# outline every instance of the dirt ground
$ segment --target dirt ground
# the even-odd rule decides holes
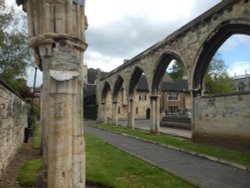
[[[0,178],[0,188],[20,188],[17,178],[20,170],[21,168],[27,161],[35,159],[39,157],[39,150],[36,150],[31,147],[31,139],[29,139],[29,143],[24,143],[16,155],[12,160],[2,176]]]
[[[39,150],[33,149],[31,146],[31,139],[29,139],[29,143],[24,143],[16,155],[12,160],[2,176],[0,178],[0,188],[21,188],[19,185],[17,178],[21,168],[27,161],[35,159],[39,157]],[[86,188],[102,188],[102,186],[89,185],[87,182]]]

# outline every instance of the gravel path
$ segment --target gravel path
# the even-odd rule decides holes
[[[29,139],[29,143],[24,143],[16,155],[12,160],[2,176],[0,178],[0,188],[20,188],[19,184],[18,183],[17,178],[21,168],[27,161],[35,159],[39,157],[39,150],[36,150],[31,147],[31,139]]]

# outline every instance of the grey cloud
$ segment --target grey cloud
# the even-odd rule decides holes
[[[125,19],[118,22],[110,24],[102,28],[95,28],[91,29],[91,25],[87,34],[87,38],[89,45],[89,50],[97,51],[102,54],[105,54],[111,56],[127,58],[131,58],[160,40],[164,38],[179,27],[176,23],[163,24],[161,25],[156,25],[152,24],[141,18],[123,18]]]
[[[121,58],[125,59],[129,59],[148,48],[157,42],[164,38],[205,11],[207,8],[212,6],[219,2],[219,0],[212,0],[204,2],[196,0],[193,9],[192,16],[183,18],[177,21],[174,17],[172,22],[158,24],[150,22],[146,18],[140,17],[125,17],[121,20],[109,24],[99,28],[91,28],[91,23],[89,23],[89,27],[87,33],[87,40],[89,44],[89,51],[94,51],[107,56]]]

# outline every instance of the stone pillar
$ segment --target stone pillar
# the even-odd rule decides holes
[[[103,122],[104,121],[104,117],[103,119],[104,116],[103,116],[105,103],[99,103],[98,105],[97,120],[99,122]]]
[[[104,123],[108,123],[107,120],[107,113],[106,115],[107,112],[106,107],[106,103],[104,102],[103,101],[102,106],[103,108],[101,113],[102,115],[102,120]]]
[[[134,129],[135,125],[135,114],[134,103],[133,98],[130,98],[128,102],[128,116],[127,127],[130,128]]]
[[[85,188],[85,146],[83,133],[83,53],[87,47],[84,34],[87,26],[84,11],[84,0],[59,0],[55,1],[47,0],[17,0],[17,3],[23,5],[23,9],[27,12],[28,18],[29,40],[29,46],[34,49],[36,63],[43,72],[43,103],[43,139],[44,149],[43,153],[44,163],[44,188]]]
[[[47,176],[48,188],[53,187],[85,187],[85,146],[83,136],[83,119],[82,106],[83,102],[81,69],[80,65],[73,70],[61,70],[54,67],[54,63],[59,61],[62,64],[66,64],[70,62],[70,59],[62,59],[54,54],[50,57],[44,57],[43,66],[44,77],[43,78],[44,88],[43,92],[46,96],[46,100],[44,102],[46,109],[44,112],[45,137],[47,148],[47,152],[45,156],[44,155],[47,167]],[[69,50],[70,46],[60,46],[59,44],[58,49],[64,51],[65,49]],[[77,54],[69,54],[66,55],[74,57]],[[79,53],[71,47],[72,52]],[[75,59],[76,63],[77,59]]]
[[[159,134],[160,122],[160,111],[159,100],[159,96],[157,95],[152,95],[151,97],[150,95],[151,105],[151,117],[150,115],[151,119],[151,133],[155,134]]]
[[[197,98],[199,98],[201,96],[202,92],[201,90],[193,90],[191,91],[192,99],[192,106],[191,123],[192,139],[194,142],[196,138],[195,137],[195,127],[196,111],[196,102],[195,102]]]
[[[118,125],[117,110],[117,101],[113,101],[112,110],[112,124],[117,125]]]
[[[101,73],[99,69],[98,71],[96,81],[96,103],[98,106],[97,117],[97,121],[102,122],[103,120],[102,115],[103,117],[102,113],[103,107],[101,96],[101,83],[100,85]]]

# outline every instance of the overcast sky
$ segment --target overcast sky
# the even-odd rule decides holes
[[[100,68],[105,71],[109,71],[122,64],[124,59],[130,59],[150,46],[164,38],[176,30],[216,4],[220,2],[219,0],[140,0],[86,0],[86,14],[88,18],[89,25],[86,36],[89,47],[85,54],[85,61],[89,67]]]
[[[85,8],[88,19],[88,29],[86,32],[87,43],[90,45],[84,55],[85,57],[85,61],[88,67],[99,68],[104,71],[110,71],[122,64],[124,59],[130,59],[154,44],[164,38],[221,1],[222,0],[104,0],[86,0],[86,4]],[[220,49],[222,56],[225,60],[231,75],[235,73],[239,74],[243,74],[247,69],[250,74],[250,60],[249,56],[250,52],[250,38],[245,36],[236,36],[229,39]],[[37,82],[41,82],[39,78]],[[244,55],[241,54],[244,50]]]
[[[110,71],[122,64],[124,59],[130,59],[186,24],[193,19],[220,2],[220,0],[105,0],[93,0],[89,1],[86,1],[86,14],[88,18],[89,26],[86,35],[89,46],[85,54],[85,60],[88,66],[88,67],[99,68],[104,71]],[[238,36],[240,35],[229,38],[219,49],[231,75],[240,74],[244,74],[246,70],[250,73],[250,36]]]

